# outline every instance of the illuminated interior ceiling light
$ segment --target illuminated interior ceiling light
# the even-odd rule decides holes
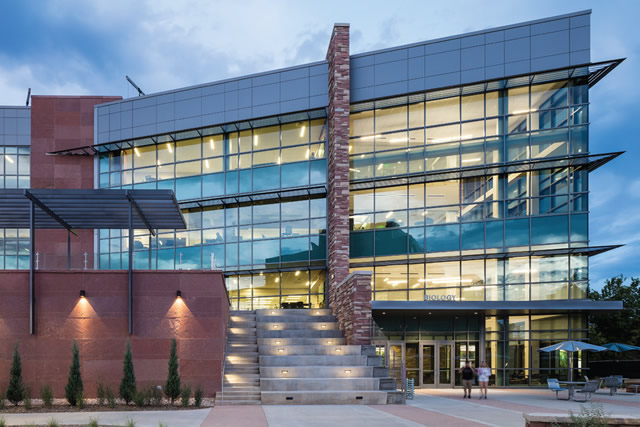
[[[140,153],[137,147],[134,147],[134,151],[137,157],[140,157]]]
[[[307,149],[306,151],[305,158],[308,159],[309,159],[310,153],[310,149]]]
[[[167,147],[169,152],[172,153],[173,153],[172,147],[170,143],[167,143]]]
[[[258,146],[259,142],[259,138],[258,135],[254,135],[254,146]]]
[[[276,283],[280,282],[279,281],[279,277],[276,277],[275,280]]]
[[[207,160],[209,159],[205,160],[205,166],[208,170],[210,166],[209,164],[209,160]]]
[[[308,280],[305,285],[305,286],[309,287],[310,283]]]
[[[520,110],[514,111],[510,114],[522,114],[532,112],[537,112],[537,109],[535,108],[531,108],[533,109]]]
[[[472,162],[481,161],[481,158],[473,158],[469,159],[464,159],[463,158],[462,163],[468,162]]]
[[[364,158],[365,156],[366,155],[362,154],[361,153],[360,158]]]
[[[300,133],[300,137],[303,137],[305,133],[306,127],[304,124],[301,128]]]
[[[380,170],[383,168],[383,163],[380,163],[377,169]]]
[[[9,155],[5,155],[6,160],[11,163],[12,163],[13,165],[14,161]]]
[[[360,170],[355,168],[350,168],[348,169],[352,172],[358,172],[359,174]]]
[[[281,158],[282,157],[278,156],[277,163],[278,165],[281,164]]]
[[[360,137],[359,139],[362,141],[367,141],[372,140],[375,138],[380,138],[383,136],[379,134],[375,134],[377,135],[372,135]]]
[[[214,140],[212,137],[210,140],[210,144],[211,150],[214,150],[215,149]]]
[[[299,276],[300,275],[300,271],[296,271],[295,274],[295,276]]]
[[[349,145],[349,152],[350,154],[353,148],[353,146],[351,145]]]
[[[408,142],[408,138],[404,137],[405,138],[394,138],[389,140],[390,144],[391,143]]]
[[[158,166],[162,166],[162,164],[160,160],[158,160],[157,163]]]
[[[393,215],[393,211],[388,212],[385,216],[385,218],[389,218]]]

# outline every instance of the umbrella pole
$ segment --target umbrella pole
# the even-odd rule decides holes
[[[567,352],[570,358],[569,359],[569,382],[573,381],[572,380],[572,376],[573,358],[573,352]]]

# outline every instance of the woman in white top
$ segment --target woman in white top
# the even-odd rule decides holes
[[[487,367],[486,361],[481,361],[480,366],[477,370],[478,380],[481,396],[480,394],[480,399],[487,399],[487,390],[488,386],[489,378],[491,374],[491,369]]]

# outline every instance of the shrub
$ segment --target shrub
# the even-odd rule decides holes
[[[194,394],[195,407],[200,407],[202,403],[204,392],[201,386],[199,384],[195,389]]]
[[[184,386],[181,391],[181,403],[183,407],[185,407],[189,406],[191,395],[191,388],[188,386]]]
[[[70,367],[67,385],[65,387],[65,393],[66,399],[71,406],[76,406],[78,402],[78,397],[83,393],[83,384],[80,369],[79,350],[76,342],[74,340],[72,348],[72,363]]]
[[[105,402],[106,398],[106,388],[105,386],[102,382],[98,382],[96,388],[96,392],[97,402],[99,406],[103,406]]]
[[[178,364],[177,349],[177,345],[175,337],[171,344],[170,356],[168,364],[168,376],[165,388],[165,394],[169,399],[172,405],[176,399],[181,395],[180,378],[178,371],[179,366]]]
[[[25,388],[24,399],[24,407],[27,411],[32,409],[32,399],[31,390],[30,386]]]
[[[127,341],[126,349],[124,357],[123,368],[123,377],[120,386],[120,397],[124,400],[127,405],[132,401],[136,391],[136,381],[132,359],[131,342]]]
[[[136,406],[141,407],[145,406],[145,391],[137,391],[134,396],[133,398],[133,402]]]
[[[126,427],[134,427],[136,426],[136,422],[135,421],[131,419],[127,419],[126,423]]]
[[[6,420],[2,417],[0,417],[0,427],[6,427]]]
[[[84,409],[85,406],[83,394],[81,391],[76,398],[77,407],[80,409]]]
[[[90,420],[87,426],[88,427],[98,427],[98,423],[97,419],[93,418],[90,418]]]
[[[110,386],[105,386],[105,391],[104,389],[105,394],[105,398],[108,406],[113,409],[116,405],[116,399],[115,394],[111,388]]]
[[[163,393],[162,389],[159,385],[158,387],[153,387],[150,389],[151,395],[151,404],[154,406],[160,406],[162,405]]]
[[[6,394],[4,389],[0,389],[0,409],[4,409],[5,405],[5,398]]]
[[[576,415],[570,410],[569,412],[571,420],[570,424],[579,427],[606,427],[608,424],[606,419],[608,415],[604,412],[604,408],[602,404],[591,402],[589,409],[580,404],[580,413]]]
[[[51,408],[53,403],[53,392],[51,386],[47,384],[44,384],[40,390],[40,398],[42,399],[44,407],[47,408]]]
[[[58,421],[53,418],[52,418],[48,421],[47,426],[50,427],[58,427],[59,425]]]
[[[7,399],[16,406],[23,400],[25,391],[22,376],[21,360],[18,347],[18,343],[15,343],[14,351],[10,373],[10,378],[8,388],[6,394]]]

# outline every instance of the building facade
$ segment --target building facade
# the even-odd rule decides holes
[[[233,310],[327,306],[332,287],[354,271],[371,271],[372,315],[384,338],[389,364],[399,359],[419,387],[447,387],[458,383],[454,370],[466,360],[486,360],[492,369],[493,386],[544,384],[547,377],[567,377],[568,359],[536,352],[538,348],[566,339],[587,340],[587,315],[612,308],[587,301],[589,257],[612,248],[589,246],[589,172],[612,159],[619,153],[592,153],[589,148],[589,89],[622,61],[593,62],[590,53],[590,10],[351,56],[348,24],[335,24],[325,61],[94,106],[94,144],[52,152],[59,155],[93,155],[95,189],[174,189],[188,225],[188,230],[135,231],[133,268],[143,270],[223,269]],[[21,133],[20,120],[28,120],[29,109],[4,109],[4,169],[0,169],[5,187],[29,187],[28,134]],[[119,270],[128,266],[128,237],[125,230],[100,230],[94,234],[94,269]],[[4,230],[3,259],[5,269],[18,268],[30,258],[22,246],[23,230]],[[576,368],[586,359],[576,355]]]

